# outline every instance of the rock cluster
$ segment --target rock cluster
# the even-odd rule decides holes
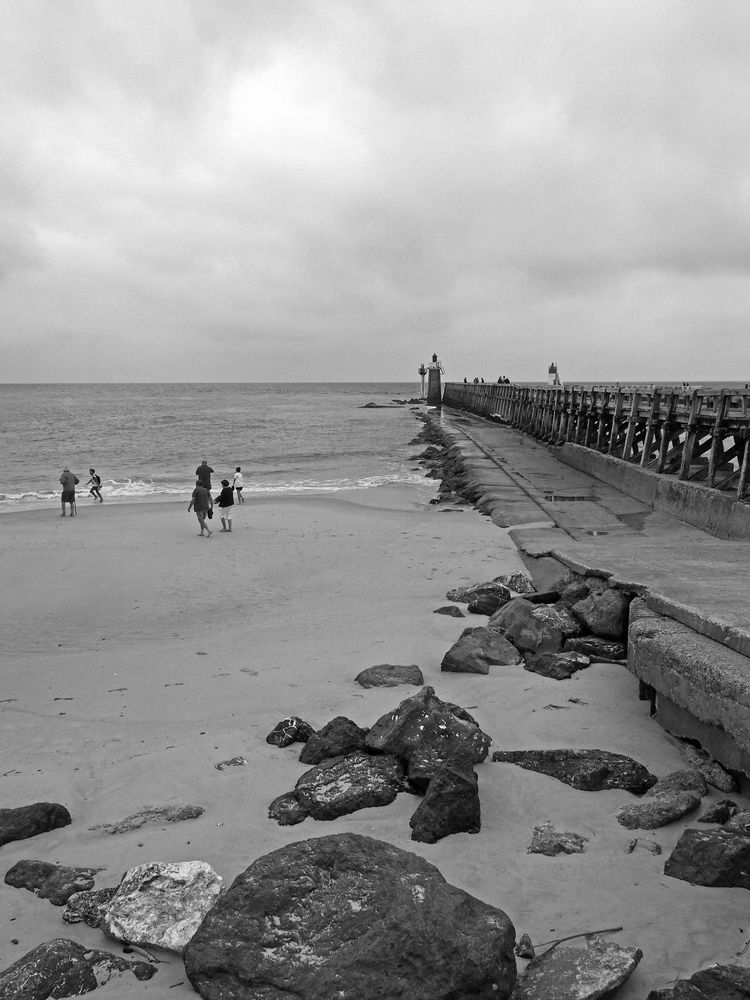
[[[621,661],[626,655],[625,645],[629,596],[611,587],[600,577],[580,577],[571,575],[558,592],[543,594],[525,591],[523,595],[514,596],[501,578],[448,591],[445,597],[455,602],[468,603],[468,611],[489,615],[487,627],[475,629],[466,628],[444,657],[440,669],[455,672],[488,673],[490,665],[512,665],[523,661],[527,670],[561,680],[588,666],[593,661]],[[498,636],[506,640],[503,645],[498,640]]]
[[[397,708],[378,719],[368,731],[340,716],[311,737],[300,756],[301,763],[317,763],[299,778],[293,791],[278,796],[269,806],[269,816],[281,825],[294,825],[309,817],[320,820],[330,820],[368,807],[387,805],[402,791],[425,796],[410,821],[412,839],[432,843],[454,832],[478,832],[480,828],[480,806],[474,765],[486,759],[491,739],[483,733],[469,713],[438,698],[432,687],[424,687],[420,692],[402,701]]]

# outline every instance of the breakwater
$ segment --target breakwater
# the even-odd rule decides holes
[[[581,450],[609,458],[608,481],[631,493],[626,483],[634,479],[624,470],[614,468],[621,463],[663,477],[720,492],[727,500],[748,501],[750,470],[750,389],[657,387],[537,386],[517,384],[480,384],[446,383],[443,396],[443,405],[468,411],[512,427],[562,449],[561,459],[583,467],[587,461]],[[602,462],[588,470],[597,475],[602,474]]]

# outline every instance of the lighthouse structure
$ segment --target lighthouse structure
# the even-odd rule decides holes
[[[438,360],[437,354],[433,354],[431,363],[428,366],[428,380],[427,401],[428,405],[432,405],[440,407],[442,402],[441,375],[445,371]]]
[[[418,373],[421,378],[421,387],[420,398],[424,400],[426,396],[425,389],[425,379],[428,370],[423,362],[419,365]]]
[[[548,384],[552,386],[558,386],[562,385],[559,375],[557,364],[554,361],[549,365],[547,378]]]

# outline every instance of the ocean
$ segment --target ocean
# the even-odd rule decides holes
[[[394,401],[419,397],[419,385],[412,383],[300,383],[178,384],[0,384],[0,453],[3,457],[3,473],[0,482],[0,512],[59,505],[60,475],[66,464],[79,477],[78,500],[89,504],[87,482],[92,466],[101,477],[104,503],[188,499],[195,484],[195,470],[204,458],[215,471],[211,483],[219,489],[222,477],[230,480],[237,465],[243,469],[246,500],[256,496],[319,494],[376,487],[388,483],[409,483],[432,495],[435,486],[416,468],[413,457],[420,449],[409,443],[422,427],[407,404],[392,408],[368,408],[368,402],[387,407]]]

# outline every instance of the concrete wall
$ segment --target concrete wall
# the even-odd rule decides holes
[[[697,484],[658,474],[621,460],[572,443],[566,443],[557,450],[557,457],[568,465],[597,478],[632,497],[719,537],[743,539],[750,538],[750,504],[735,500],[732,496]]]

